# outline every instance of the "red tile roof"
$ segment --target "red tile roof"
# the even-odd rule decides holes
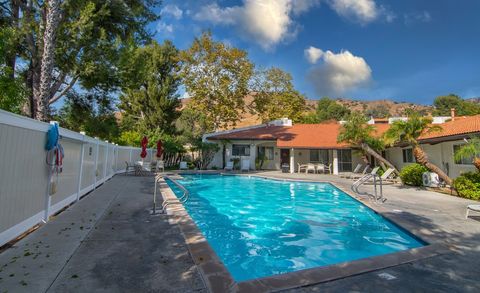
[[[423,140],[437,138],[452,136],[469,134],[478,133],[480,132],[480,114],[475,116],[468,116],[456,117],[453,121],[449,121],[438,125],[442,127],[443,130],[424,134],[420,137],[420,140]]]
[[[348,144],[337,142],[337,137],[340,131],[341,125],[337,123],[323,123],[319,124],[296,124],[290,127],[282,126],[266,126],[229,133],[222,133],[207,138],[210,140],[218,140],[222,139],[233,140],[276,140],[278,147],[283,148],[347,148]],[[442,127],[442,131],[422,135],[419,139],[425,140],[465,134],[476,133],[480,133],[480,115],[467,117],[457,117],[454,121],[450,121],[443,124],[438,124]],[[389,129],[390,125],[381,123],[373,125],[376,129],[376,135],[380,136]]]

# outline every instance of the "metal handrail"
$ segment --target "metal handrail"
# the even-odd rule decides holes
[[[183,204],[187,202],[189,198],[190,193],[189,192],[184,186],[180,184],[174,179],[168,176],[164,176],[163,178],[169,179],[171,181],[183,191],[183,193],[181,197],[173,199],[167,199],[163,201],[162,206],[161,213],[164,213],[167,206],[171,204],[178,203],[176,202]],[[152,214],[156,214],[156,202],[157,184],[160,179],[162,179],[161,175],[157,175],[155,178],[154,196],[153,205],[153,209]]]
[[[382,203],[386,201],[386,198],[383,197],[383,181],[381,177],[379,175],[375,174],[366,174],[353,183],[351,187],[352,191],[353,191],[358,194],[363,195],[369,195],[371,199],[372,197],[376,203],[380,202]],[[363,184],[369,181],[372,177],[373,179],[374,191],[374,195],[372,195],[366,192],[361,192],[359,191],[359,187]],[[377,191],[377,185],[379,188],[379,194]],[[377,183],[378,180],[378,185]]]

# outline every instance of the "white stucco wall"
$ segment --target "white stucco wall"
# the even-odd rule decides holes
[[[453,149],[454,145],[461,145],[465,143],[462,139],[457,141],[443,142],[435,145],[423,144],[421,146],[426,152],[430,161],[440,167],[446,172],[447,170],[447,163],[448,165],[448,174],[451,178],[455,178],[463,173],[471,171],[475,171],[475,167],[471,164],[466,165],[460,164],[456,164],[454,160],[454,151]],[[386,150],[387,157],[397,168],[401,169],[405,166],[412,163],[404,163],[403,160],[402,149],[405,148],[394,147]]]

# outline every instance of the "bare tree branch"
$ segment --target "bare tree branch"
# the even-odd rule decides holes
[[[58,100],[66,94],[74,85],[78,79],[78,76],[75,76],[61,92],[56,96],[50,99],[48,105],[52,104]]]

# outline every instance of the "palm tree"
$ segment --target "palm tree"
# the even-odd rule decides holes
[[[467,141],[468,142],[455,152],[454,157],[456,161],[459,161],[463,159],[472,159],[472,162],[479,172],[480,170],[480,137],[472,137],[471,139]]]
[[[399,173],[395,166],[381,155],[379,153],[384,147],[383,141],[373,136],[375,130],[374,126],[367,124],[367,118],[357,112],[353,112],[349,117],[346,123],[343,124],[337,139],[338,142],[344,142],[360,148],[362,152],[371,155],[378,161],[393,169],[395,173]]]
[[[416,162],[424,166],[431,171],[437,173],[439,177],[445,181],[447,185],[452,185],[452,180],[444,171],[433,163],[429,162],[428,157],[424,150],[420,146],[418,139],[423,134],[442,130],[440,126],[431,124],[432,119],[428,117],[423,117],[416,113],[412,113],[406,121],[400,120],[394,122],[384,135],[385,141],[389,144],[405,143],[412,146],[413,152]]]

